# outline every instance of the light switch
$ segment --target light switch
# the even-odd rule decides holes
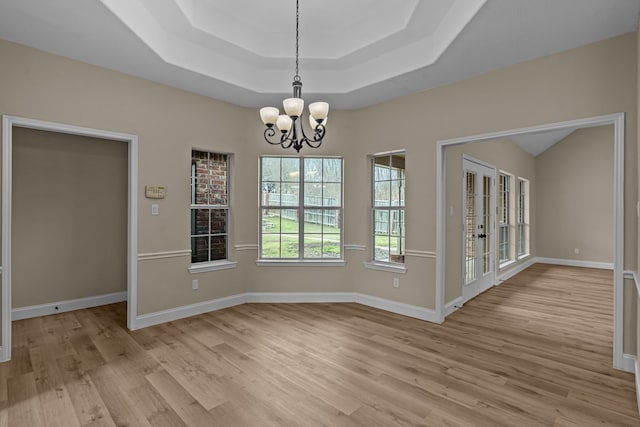
[[[159,215],[159,205],[157,204],[152,204],[151,207],[151,214],[154,215]]]

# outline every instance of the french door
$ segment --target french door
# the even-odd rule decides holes
[[[495,284],[495,190],[495,168],[464,156],[463,161],[463,208],[462,213],[463,255],[463,283],[462,296],[464,302],[476,296]]]

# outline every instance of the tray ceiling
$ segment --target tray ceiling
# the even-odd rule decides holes
[[[424,90],[506,66],[636,30],[640,0],[324,0],[320,2],[300,0],[300,74],[304,83],[303,95],[307,101],[328,100],[334,108],[360,108],[413,92]],[[0,38],[145,78],[243,106],[254,107],[277,103],[289,95],[295,62],[295,0],[238,0],[230,1],[192,0],[4,0],[0,4]]]

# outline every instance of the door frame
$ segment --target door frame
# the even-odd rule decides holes
[[[127,143],[128,149],[128,178],[127,275],[127,327],[132,330],[137,314],[137,191],[138,169],[138,137],[134,135],[31,119],[6,115],[2,117],[2,241],[1,245],[2,251],[2,286],[1,293],[2,297],[1,310],[2,332],[0,352],[0,363],[11,359],[11,326],[12,320],[11,305],[11,272],[12,260],[11,256],[12,206],[12,168],[13,128],[17,127],[99,138]]]
[[[461,166],[463,185],[464,186],[466,182],[465,169],[465,162],[475,163],[477,165],[491,170],[491,193],[492,195],[490,205],[491,219],[494,223],[489,225],[493,238],[492,245],[492,252],[491,265],[493,277],[491,279],[491,285],[484,290],[487,290],[495,285],[498,271],[496,259],[497,244],[496,221],[496,180],[498,169],[493,165],[463,153],[461,157]],[[466,272],[466,266],[464,261],[465,257],[465,227],[464,220],[466,204],[465,190],[462,188],[461,220],[462,227],[461,231],[462,245],[462,270],[461,295],[464,295],[465,280]],[[469,300],[462,299],[462,304]],[[476,281],[481,279],[476,277]],[[478,295],[483,292],[485,291],[480,291]]]
[[[624,370],[623,339],[624,244],[624,156],[625,134],[625,112],[612,114],[507,130],[437,141],[437,164],[436,245],[436,319],[440,322],[444,322],[445,312],[445,257],[446,189],[446,154],[445,150],[448,146],[452,146],[501,138],[533,132],[556,130],[566,128],[585,128],[606,125],[614,125],[614,198],[613,204],[614,222],[614,246],[613,251],[614,255],[613,282],[614,291],[613,306],[614,327],[613,336],[613,368]]]

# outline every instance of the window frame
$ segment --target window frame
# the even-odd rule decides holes
[[[511,186],[513,175],[503,171],[499,171],[498,176],[498,208],[497,235],[498,250],[497,257],[499,268],[505,267],[513,261],[511,251],[512,247],[511,234]],[[503,259],[503,231],[506,230],[506,249],[507,257]],[[502,182],[504,177],[504,186]]]
[[[518,260],[522,259],[530,255],[529,217],[530,201],[530,181],[522,177],[518,177],[518,199],[516,215],[516,256]]]
[[[340,156],[323,156],[319,155],[299,156],[275,155],[260,155],[258,161],[258,258],[255,263],[260,266],[295,266],[306,265],[329,266],[342,266],[346,265],[344,254],[344,169],[344,158]],[[304,219],[298,222],[297,238],[298,242],[298,256],[289,258],[263,258],[263,210],[290,210],[298,211],[297,217]],[[336,210],[340,229],[340,233],[328,233],[339,235],[340,241],[340,256],[335,258],[328,257],[322,258],[305,258],[304,249],[305,227],[305,213],[318,210],[322,211],[331,210]],[[340,197],[339,204],[335,206],[313,205],[305,204],[305,184],[318,183],[338,184],[332,181],[305,181],[305,161],[309,159],[334,159],[340,161]],[[299,186],[298,199],[296,206],[282,205],[276,206],[264,204],[263,197],[263,189],[266,182],[295,183]],[[298,163],[299,181],[282,181],[282,175],[278,181],[263,181],[263,162],[265,158],[278,159],[296,159]],[[322,240],[324,243],[324,232],[322,232]],[[278,234],[282,236],[282,229]]]
[[[368,268],[402,273],[406,271],[406,221],[406,150],[396,150],[392,151],[374,154],[370,156],[370,175],[371,183],[370,188],[371,192],[370,231],[371,246],[370,255],[370,261],[364,264]],[[390,190],[388,206],[376,206],[376,184],[379,182],[391,182],[396,181],[390,176],[388,181],[376,181],[376,159],[387,157],[389,158],[389,163],[393,169],[392,157],[402,155],[405,160],[405,166],[402,170],[402,178],[396,180],[401,182],[402,191],[404,195],[401,205],[392,206],[391,201],[392,195]],[[403,258],[401,262],[391,261],[391,255],[389,252],[389,260],[376,259],[376,238],[379,234],[376,231],[376,212],[387,211],[389,215],[390,222],[392,212],[398,212],[399,218],[401,218],[399,241],[400,249],[398,254],[393,254]],[[387,236],[391,237],[391,230]]]
[[[231,163],[233,155],[229,153],[197,148],[191,148],[191,155],[190,178],[190,206],[189,210],[190,214],[189,235],[191,254],[190,252],[191,262],[188,270],[191,274],[233,268],[237,267],[237,262],[233,262],[230,258],[231,240],[231,170],[232,168]],[[195,172],[196,165],[194,155],[196,153],[205,153],[209,156],[214,155],[218,155],[225,156],[226,170],[225,178],[226,196],[226,204],[196,204],[196,184],[197,175]],[[193,246],[192,239],[205,236],[209,238],[208,251],[207,261],[193,262]],[[209,233],[205,234],[194,234],[194,218],[195,212],[199,209],[205,209],[209,211],[209,217],[208,221]],[[225,257],[220,259],[211,260],[211,237],[225,236]],[[211,233],[211,212],[214,210],[225,212],[225,233]]]

